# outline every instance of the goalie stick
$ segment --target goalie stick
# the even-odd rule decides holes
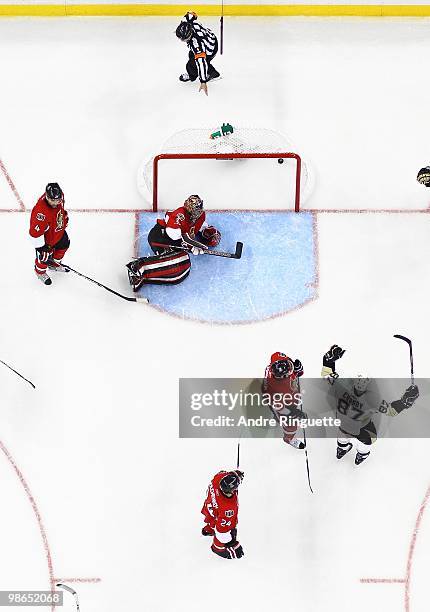
[[[237,242],[234,253],[227,252],[214,250],[204,250],[203,253],[205,255],[209,255],[227,258],[240,259],[242,255],[243,246],[243,242]],[[188,252],[190,252],[190,250],[184,247],[180,246],[172,246],[173,249]]]
[[[242,255],[243,246],[243,242],[237,242],[236,245],[235,252],[233,253],[225,252],[221,251],[211,250],[204,251],[204,255],[209,255],[229,258],[240,259]]]
[[[80,611],[79,604],[78,596],[76,591],[72,588],[62,583],[57,583],[56,586],[65,590],[72,594],[75,600],[77,611],[78,612]]]
[[[73,272],[77,275],[95,284],[113,294],[125,300],[130,302],[149,303],[149,301],[147,298],[137,297],[129,297],[121,294],[99,282],[85,275],[65,264],[62,264],[64,268],[65,268]]]
[[[34,384],[29,380],[27,379],[17,371],[11,367],[11,366],[4,362],[5,361],[0,360],[0,362],[16,374],[21,378],[30,384],[33,388],[34,389],[36,388]]]
[[[408,338],[404,336],[399,334],[395,334],[393,337],[404,341],[408,344],[409,348],[410,360],[410,368],[411,380],[411,384],[414,385],[414,373],[413,356],[412,341]]]

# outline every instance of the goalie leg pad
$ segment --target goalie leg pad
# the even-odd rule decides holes
[[[189,274],[191,267],[191,262],[188,253],[184,252],[170,253],[163,255],[158,255],[151,257],[142,257],[127,264],[129,280],[135,292],[139,290],[144,284],[177,284],[183,281]]]

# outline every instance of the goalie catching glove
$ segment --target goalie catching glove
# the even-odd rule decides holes
[[[219,245],[221,238],[221,234],[214,226],[209,226],[204,228],[201,232],[200,238],[202,243],[209,247],[215,247]]]

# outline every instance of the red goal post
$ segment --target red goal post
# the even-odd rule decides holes
[[[257,159],[261,158],[272,159],[292,159],[296,161],[295,183],[294,206],[295,213],[300,211],[300,200],[302,169],[302,162],[301,158],[298,154],[290,152],[260,153],[255,152],[245,153],[232,152],[230,153],[163,153],[156,155],[153,159],[152,182],[152,204],[154,213],[158,210],[158,177],[159,171],[158,167],[161,160],[188,159],[208,159],[223,160],[246,159]]]

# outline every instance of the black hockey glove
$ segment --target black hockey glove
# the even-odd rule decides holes
[[[294,372],[298,378],[299,377],[302,376],[304,372],[302,363],[301,362],[299,359],[295,359],[294,362]]]
[[[425,187],[430,187],[430,166],[423,168],[419,170],[417,177],[417,181],[421,184],[427,186]]]
[[[52,253],[52,249],[53,248],[48,245],[44,245],[41,247],[36,248],[36,256],[39,262],[43,263],[47,262]]]
[[[413,405],[415,401],[419,396],[419,388],[415,385],[410,385],[406,390],[400,400],[397,400],[391,403],[391,406],[398,414],[404,410],[409,408]],[[395,416],[395,414],[389,414],[389,416]]]
[[[325,354],[323,357],[323,366],[321,374],[323,376],[330,376],[335,374],[335,362],[343,356],[346,351],[337,345],[332,345],[330,349]]]
[[[406,408],[410,408],[414,403],[419,396],[419,390],[417,385],[410,385],[406,390],[403,395],[401,399],[401,401],[405,406]]]
[[[307,414],[303,411],[302,410],[295,407],[288,407],[289,412],[291,413],[287,416],[289,417],[300,420],[303,419],[307,419]]]

